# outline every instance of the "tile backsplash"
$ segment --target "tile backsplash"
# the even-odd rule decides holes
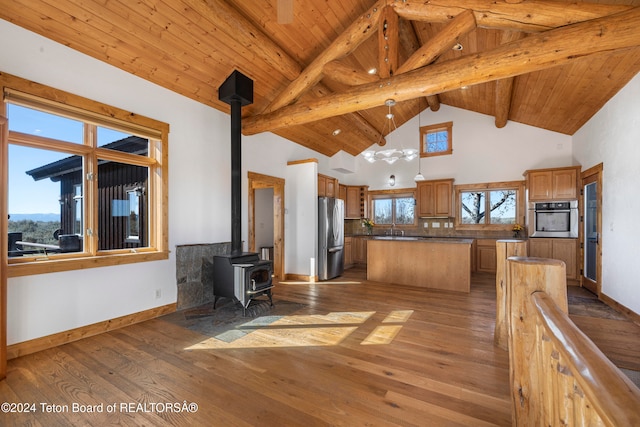
[[[512,237],[511,232],[498,231],[460,230],[455,229],[455,218],[418,218],[418,223],[416,227],[396,227],[396,231],[404,230],[404,234],[408,236],[458,237],[478,237],[503,239]],[[345,235],[363,235],[367,234],[367,229],[362,224],[362,220],[352,219],[345,219]],[[391,227],[373,227],[373,235],[384,235],[390,232]],[[526,236],[526,229],[521,235]]]

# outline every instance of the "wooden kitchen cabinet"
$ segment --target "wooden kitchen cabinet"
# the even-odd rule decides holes
[[[368,210],[367,207],[367,200],[368,186],[346,186],[345,218],[354,219],[366,218]]]
[[[453,178],[444,180],[422,181],[417,184],[417,204],[419,217],[453,217],[452,211]]]
[[[367,264],[367,244],[368,238],[365,236],[354,236],[352,242],[352,253],[353,263],[358,264]]]
[[[318,174],[318,197],[337,197],[338,187],[338,182],[336,178],[335,178],[320,174]]]
[[[345,218],[346,216],[346,212],[347,190],[347,186],[343,185],[344,184],[339,184],[338,187],[339,189],[338,194],[338,198],[344,201],[345,203]]]
[[[493,273],[496,273],[497,269],[496,239],[476,239],[476,267],[477,271]]]
[[[568,280],[578,280],[577,239],[551,238],[532,238],[528,240],[529,244],[529,256],[543,258],[556,259],[565,262],[566,268],[566,276]]]
[[[540,201],[569,200],[576,199],[578,192],[578,181],[580,166],[574,167],[532,170],[525,172],[526,181],[529,201]]]
[[[352,246],[353,238],[349,236],[345,236],[344,241],[344,269],[349,268],[353,266],[353,255]]]

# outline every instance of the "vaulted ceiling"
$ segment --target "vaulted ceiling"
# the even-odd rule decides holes
[[[444,104],[494,116],[497,128],[513,121],[572,135],[640,70],[640,0],[608,0],[583,2],[552,0],[228,0],[13,0],[2,3],[0,18],[13,23],[226,113],[230,106],[218,100],[217,88],[236,69],[254,80],[254,103],[243,108],[243,133],[247,135],[270,131],[330,157],[340,150],[356,155],[376,142],[385,143],[387,99],[397,100],[393,110],[397,127],[428,107],[435,112]]]

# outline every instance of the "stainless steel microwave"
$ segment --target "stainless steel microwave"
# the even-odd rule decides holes
[[[530,202],[528,208],[528,215],[529,237],[545,237],[574,238],[578,238],[578,200],[570,201],[538,202]]]

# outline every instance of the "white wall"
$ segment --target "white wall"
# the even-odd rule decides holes
[[[315,276],[317,272],[317,223],[318,219],[317,176],[318,170],[316,162],[304,162],[287,166],[287,179],[285,187],[285,257],[286,273],[307,276]]]
[[[640,313],[640,288],[637,281],[640,276],[640,265],[637,254],[637,245],[640,240],[640,228],[638,222],[640,207],[640,197],[638,197],[638,181],[640,164],[640,74],[633,79],[615,96],[586,124],[573,136],[575,157],[584,169],[603,163],[602,250],[602,292],[636,313]]]
[[[572,142],[569,136],[509,121],[503,129],[496,128],[493,117],[443,105],[436,113],[426,110],[421,112],[421,126],[453,121],[453,154],[449,156],[439,156],[421,159],[421,171],[426,179],[454,178],[456,184],[478,183],[519,180],[523,180],[523,172],[528,169],[567,166],[576,164],[572,157]],[[418,164],[416,160],[409,162],[400,160],[391,165],[384,162],[369,163],[358,155],[356,174],[343,176],[351,184],[369,183],[370,189],[388,189],[388,177],[393,173],[396,178],[395,188],[415,187],[414,177],[418,171]],[[374,144],[370,149],[403,148],[419,148],[419,125],[417,116],[387,136],[387,143],[383,148]]]

